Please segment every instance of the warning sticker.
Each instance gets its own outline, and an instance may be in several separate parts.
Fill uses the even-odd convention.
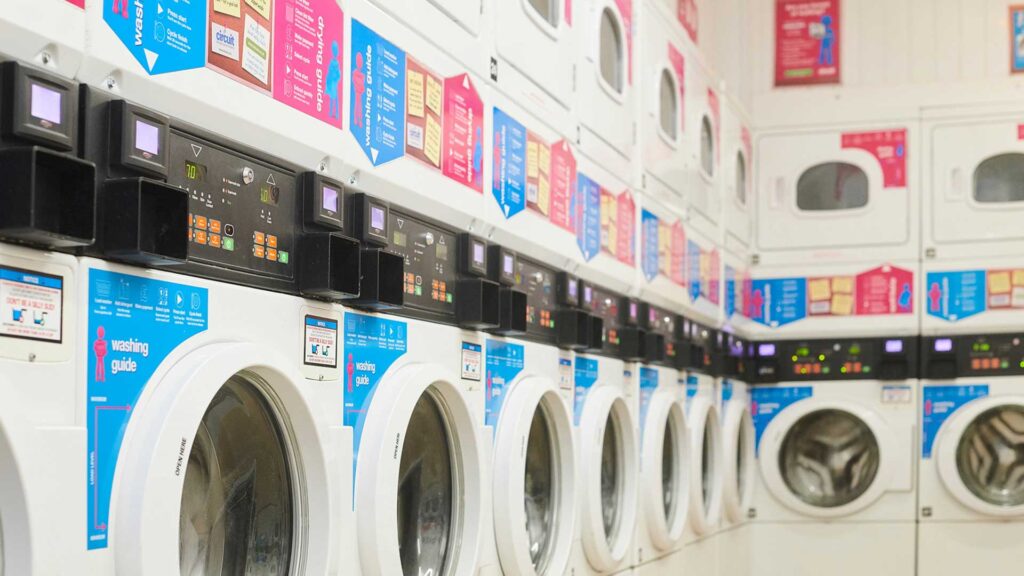
[[[5,267],[0,267],[0,336],[61,343],[62,337],[62,301],[63,281],[62,277],[43,274],[31,271]]]
[[[337,366],[337,356],[338,324],[335,320],[307,315],[305,319],[305,334],[304,364],[309,365],[324,366],[333,368]]]

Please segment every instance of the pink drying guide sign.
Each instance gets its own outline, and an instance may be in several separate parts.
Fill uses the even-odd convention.
[[[565,20],[567,25],[571,27],[573,19],[573,12],[572,8],[573,0],[565,0],[564,10],[564,14]]]
[[[551,163],[550,172],[551,176],[550,191],[550,220],[557,226],[571,232],[575,232],[574,220],[571,208],[571,204],[576,185],[577,163],[571,148],[566,140],[560,140],[551,146]]]
[[[622,262],[631,266],[635,266],[636,207],[635,202],[630,192],[626,190],[617,197],[617,245],[615,249],[617,259]]]
[[[721,259],[719,251],[717,248],[711,250],[708,256],[709,268],[707,272],[708,276],[706,283],[701,283],[707,286],[707,292],[706,296],[710,302],[716,305],[720,303],[720,292],[719,288],[720,280]]]
[[[716,165],[720,158],[720,124],[720,103],[717,95],[710,87],[707,94],[708,104],[712,118],[714,133],[715,155]]]
[[[83,8],[84,10],[85,4],[85,0],[65,0],[69,3],[79,8]]]
[[[631,86],[633,77],[633,60],[632,53],[633,49],[632,4],[632,0],[615,0],[619,13],[623,20],[623,26],[625,30],[627,49],[627,56],[628,82]]]
[[[273,49],[273,98],[293,108],[335,127],[342,128],[342,63],[344,59],[344,15],[335,0],[278,0],[274,3],[275,23]]]
[[[671,236],[671,254],[670,277],[673,282],[681,286],[685,285],[686,279],[686,268],[685,264],[686,250],[686,238],[685,231],[681,222],[677,221],[672,225]]]
[[[886,265],[858,274],[856,278],[857,315],[875,315],[908,314],[913,312],[913,291],[914,275],[912,271]]]
[[[468,74],[447,78],[444,82],[444,132],[445,146],[443,162],[443,175],[482,193],[483,189],[482,167],[483,157],[482,145],[483,139],[483,103]]]
[[[882,168],[884,188],[906,188],[906,147],[907,131],[903,129],[894,130],[851,133],[842,134],[841,145],[843,149],[860,149],[864,150],[876,158]]]
[[[668,55],[669,61],[677,78],[679,97],[679,113],[680,131],[685,130],[685,60],[683,54],[673,44],[668,43]]]
[[[677,18],[686,31],[691,41],[696,45],[698,41],[698,30],[699,26],[698,9],[696,4],[696,0],[677,0]]]
[[[783,86],[839,83],[841,67],[840,61],[841,49],[840,0],[776,0],[775,43],[775,86]]]
[[[1017,134],[1018,140],[1024,140],[1024,124],[1018,124],[1017,129]]]

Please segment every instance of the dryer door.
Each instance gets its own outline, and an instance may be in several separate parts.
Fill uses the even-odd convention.
[[[738,523],[742,521],[749,507],[754,485],[755,449],[755,431],[747,400],[736,398],[727,401],[723,426],[725,447],[723,493],[725,516],[731,523]]]
[[[570,413],[554,382],[546,378],[525,378],[511,385],[495,434],[494,469],[494,528],[503,574],[562,574],[568,561],[573,538],[575,465]]]
[[[657,391],[651,399],[643,426],[642,476],[641,485],[645,509],[646,527],[655,546],[661,550],[669,550],[682,538],[688,514],[690,493],[690,441],[684,405],[680,397],[670,389],[664,388]]]
[[[501,0],[493,3],[495,14],[495,44],[498,55],[529,80],[536,88],[545,92],[563,107],[569,107],[572,92],[574,56],[570,23],[565,19],[572,11],[566,4],[572,0]],[[500,82],[504,83],[504,75],[499,67],[497,72]]]
[[[719,522],[722,504],[723,452],[719,411],[707,397],[694,397],[689,410],[691,449],[691,461],[690,468],[695,476],[690,484],[690,504],[689,519],[691,528],[699,536],[710,533]]]
[[[578,68],[577,96],[578,114],[583,125],[593,131],[597,136],[623,156],[629,156],[634,139],[633,112],[632,62],[631,0],[586,0],[577,4],[581,14],[581,58]]]
[[[26,456],[22,451],[27,445],[28,436],[20,433],[20,415],[13,411],[13,405],[9,403],[0,407],[0,576],[7,574],[29,574],[36,573],[38,568],[33,561],[33,539],[29,529],[29,512],[22,478],[24,474],[18,458]]]
[[[788,507],[809,517],[841,517],[860,511],[879,499],[889,487],[894,468],[893,459],[897,457],[891,429],[875,412],[856,403],[813,398],[796,402],[778,414],[764,431],[760,444],[760,464],[765,483],[773,496]]]
[[[986,515],[1000,517],[1024,517],[1024,397],[999,396],[977,399],[960,408],[943,424],[936,442],[936,463],[945,486],[962,504],[975,511]]]

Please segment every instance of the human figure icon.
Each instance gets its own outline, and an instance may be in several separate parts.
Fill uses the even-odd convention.
[[[363,100],[366,89],[365,84],[364,60],[361,52],[355,53],[355,68],[352,73],[353,94],[353,112],[352,125],[358,127],[364,127],[363,116],[363,108],[364,104]]]
[[[348,357],[348,361],[346,364],[347,386],[347,391],[351,393],[353,390],[353,378],[355,367],[353,359],[353,354],[349,353]]]
[[[93,344],[93,350],[96,362],[95,373],[95,378],[96,382],[105,382],[105,357],[107,354],[107,343],[105,339],[105,328],[101,326],[97,328],[96,339]]]
[[[128,0],[113,0],[113,10],[114,14],[120,14],[123,18],[127,19],[129,17],[128,10]]]
[[[834,63],[834,50],[835,34],[832,25],[832,17],[829,15],[824,15],[821,19],[823,30],[822,36],[820,40],[820,45],[818,63],[824,66],[832,66]]]
[[[337,41],[333,41],[331,46],[332,58],[328,65],[328,70],[326,80],[325,93],[329,100],[329,118],[340,119],[340,102],[338,96],[339,85],[342,79],[339,58],[339,49]]]

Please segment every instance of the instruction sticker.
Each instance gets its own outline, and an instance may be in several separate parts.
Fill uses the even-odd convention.
[[[270,0],[244,0],[240,2],[215,1],[209,3],[208,11],[210,42],[207,53],[207,66],[257,90],[270,94],[272,88],[271,84],[272,32],[274,25],[270,8]]]
[[[344,59],[344,15],[336,0],[274,0],[273,98],[307,115],[338,128],[342,128],[342,100],[344,89],[342,78],[342,63]]]
[[[906,188],[906,149],[907,133],[906,129],[848,133],[841,134],[841,148],[846,149],[861,149],[875,157],[878,162],[883,174],[883,188]]]
[[[165,0],[107,0],[103,4],[104,21],[144,69],[151,75],[201,68],[206,64],[207,13],[205,0],[180,0],[170,3]]]
[[[770,387],[754,387],[751,391],[751,411],[755,432],[755,445],[759,453],[760,442],[763,434],[772,420],[786,408],[797,402],[813,396],[813,388],[808,386],[793,387],[787,386],[772,386]]]
[[[922,394],[923,407],[922,416],[922,457],[929,460],[932,456],[933,444],[942,424],[958,409],[972,401],[989,395],[989,386],[985,384],[973,384],[969,385],[954,385],[924,386]]]
[[[304,352],[304,364],[309,365],[337,368],[338,324],[336,320],[308,315],[305,317],[304,332],[305,347]]]
[[[577,174],[577,191],[575,199],[575,228],[577,239],[577,244],[585,260],[591,260],[597,255],[601,248],[602,242],[601,236],[602,232],[601,188],[598,184],[582,173]]]
[[[577,357],[575,361],[574,388],[574,425],[578,426],[584,409],[587,396],[599,377],[599,365],[598,360],[590,358],[581,357]]]
[[[639,376],[640,380],[639,385],[640,390],[639,399],[640,412],[641,442],[643,433],[646,428],[646,419],[652,398],[659,385],[659,375],[657,369],[648,367],[641,367]]]
[[[62,341],[63,277],[27,270],[0,266],[0,336],[57,343]]]
[[[481,380],[482,347],[478,344],[467,342],[463,342],[461,356],[461,377],[466,380],[479,381]]]
[[[775,19],[775,86],[783,86],[838,83],[841,75],[840,0],[777,0]]]
[[[641,255],[642,269],[645,277],[649,282],[657,277],[660,271],[660,255],[661,249],[660,237],[661,227],[659,219],[654,213],[644,209],[641,214]]]
[[[496,428],[503,403],[515,378],[521,373],[525,364],[525,349],[523,345],[497,340],[486,340],[486,363],[487,369],[486,385],[485,424]]]
[[[123,437],[137,400],[154,373],[169,354],[182,343],[208,328],[208,294],[207,289],[91,268],[88,272],[88,321],[86,349],[81,351],[87,359],[87,422],[89,449],[87,466],[88,550],[102,549],[108,547],[108,528],[112,490]]]

